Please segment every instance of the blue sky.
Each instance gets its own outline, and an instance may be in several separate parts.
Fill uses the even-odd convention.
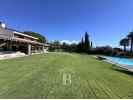
[[[124,37],[128,34],[128,32],[133,30],[133,0],[0,0],[1,7],[0,8],[0,20],[4,22],[9,27],[14,28],[21,31],[27,31],[25,30],[34,31],[40,33],[47,37],[49,41],[54,40],[61,40],[80,41],[86,30],[90,35],[90,37],[93,42],[93,44],[99,46],[104,45],[119,46],[119,40]]]

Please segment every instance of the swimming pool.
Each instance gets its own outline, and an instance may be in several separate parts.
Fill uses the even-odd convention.
[[[133,66],[133,59],[126,58],[114,57],[106,56],[102,56],[105,58],[111,61],[121,65],[126,65]]]

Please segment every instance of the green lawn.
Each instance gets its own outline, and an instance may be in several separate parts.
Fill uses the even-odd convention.
[[[64,53],[50,53],[48,54],[38,55],[28,56],[26,57],[7,60],[0,61],[0,98],[133,98],[133,76],[126,73],[121,72],[114,69],[113,68],[111,64],[101,61],[96,60],[96,59],[91,56],[87,55],[72,54]],[[65,76],[70,80],[65,81]]]

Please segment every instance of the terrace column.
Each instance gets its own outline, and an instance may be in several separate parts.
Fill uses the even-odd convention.
[[[31,44],[28,44],[28,55],[31,55]]]
[[[11,41],[7,41],[5,42],[6,44],[7,50],[11,51],[12,49],[12,48],[11,44],[12,46]]]
[[[43,45],[42,48],[42,52],[45,53],[45,49]]]
[[[42,49],[41,51],[41,46],[39,46],[39,53],[41,53]]]

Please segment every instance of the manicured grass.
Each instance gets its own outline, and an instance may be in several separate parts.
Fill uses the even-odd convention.
[[[0,98],[133,98],[133,76],[113,69],[112,65],[108,63],[101,61],[96,60],[96,59],[91,56],[87,55],[72,54],[62,53],[48,53],[50,54],[37,55],[20,58],[13,59],[0,61]],[[65,75],[67,75],[69,79],[66,84],[65,84],[63,80]]]

